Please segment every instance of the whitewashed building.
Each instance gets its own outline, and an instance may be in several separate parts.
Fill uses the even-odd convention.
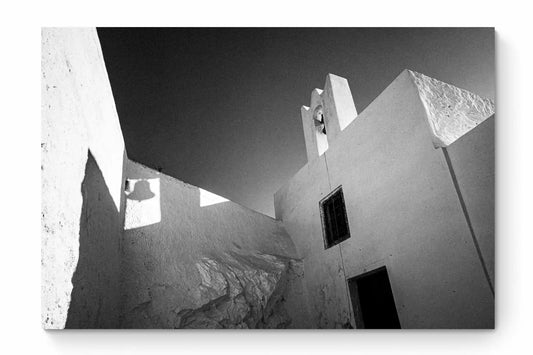
[[[494,327],[494,106],[492,101],[406,69],[358,116],[347,81],[330,73],[323,90],[313,89],[310,106],[301,108],[308,163],[275,194],[276,220],[129,160],[95,29],[42,29],[42,326],[47,329],[80,328],[488,328]]]

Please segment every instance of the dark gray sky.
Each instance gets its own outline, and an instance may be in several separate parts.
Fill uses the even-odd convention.
[[[99,28],[98,31],[129,158],[153,168],[161,167],[164,173],[223,196],[257,211],[273,216],[273,194],[307,162],[299,106],[309,104],[311,89],[324,87],[326,73],[333,73],[348,79],[358,112],[362,110],[406,67],[492,99],[495,98],[494,29],[371,29],[327,29],[323,28],[305,29],[146,29],[121,29]]]

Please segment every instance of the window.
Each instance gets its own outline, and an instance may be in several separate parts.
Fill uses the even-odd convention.
[[[320,202],[320,208],[325,246],[326,249],[331,247],[349,238],[350,236],[342,188],[341,186],[340,186],[327,196]]]

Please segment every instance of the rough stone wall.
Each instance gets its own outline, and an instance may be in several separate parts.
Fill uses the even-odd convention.
[[[210,205],[202,202],[200,189],[133,162],[128,162],[127,175],[129,188],[125,219],[128,226],[124,233],[122,268],[122,296],[123,312],[120,325],[125,328],[288,328],[293,327],[300,328],[308,326],[304,292],[301,284],[302,274],[301,262],[297,258],[294,246],[279,221],[227,201]]]
[[[442,150],[434,148],[426,110],[420,99],[418,89],[409,72],[404,70],[335,140],[330,140],[328,150],[320,157],[306,164],[275,196],[276,217],[282,220],[304,262],[305,280],[313,326],[323,328],[344,327],[347,322],[356,327],[346,279],[383,266],[387,267],[399,317],[402,328],[490,328],[494,326],[494,299],[486,279]],[[342,184],[351,238],[329,249],[324,248],[319,205],[319,200]],[[467,171],[473,203],[468,208],[479,208],[477,225],[493,223],[487,210],[494,207],[479,197],[479,194],[491,194],[491,189],[475,190],[471,184],[478,170],[490,157],[477,158],[474,153],[463,167]],[[475,144],[482,150],[493,142],[479,143],[483,136],[472,137],[461,149],[473,151]]]
[[[434,137],[434,145],[436,148],[448,146],[495,113],[495,107],[492,101],[465,90],[413,71],[408,71],[416,86],[423,105],[426,111],[426,115],[432,132]]]
[[[243,328],[247,329],[268,328],[287,328],[293,322],[284,306],[284,297],[291,268],[291,263],[297,262],[289,258],[267,254],[251,252],[231,251],[218,253],[211,257],[204,257],[195,264],[202,280],[199,286],[203,306],[193,309],[183,309],[177,312],[173,327],[180,328],[213,329],[218,328]]]
[[[47,28],[42,30],[41,76],[42,110],[41,147],[42,221],[42,327],[49,329],[62,329],[68,323],[73,326],[112,327],[118,324],[118,310],[115,303],[118,298],[118,242],[122,228],[121,207],[123,163],[125,154],[123,140],[110,86],[95,29],[57,29]],[[71,303],[71,297],[85,293],[84,301]],[[81,280],[94,286],[89,293],[82,283],[77,285]],[[89,255],[100,258],[87,263]],[[102,212],[110,213],[106,218]]]

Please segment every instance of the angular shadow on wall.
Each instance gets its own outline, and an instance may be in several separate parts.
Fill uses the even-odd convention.
[[[79,243],[79,257],[77,266],[72,278],[73,289],[65,328],[117,328],[119,311],[119,269],[120,263],[119,246],[122,229],[123,221],[110,194],[104,178],[98,164],[89,150],[85,171],[85,175],[81,188],[83,200],[80,222]]]

